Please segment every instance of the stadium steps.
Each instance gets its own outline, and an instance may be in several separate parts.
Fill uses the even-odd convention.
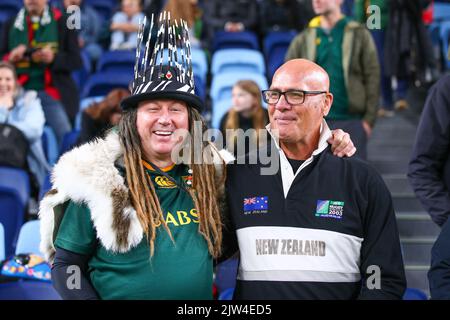
[[[439,227],[435,225],[416,197],[410,185],[406,175],[416,133],[418,117],[412,117],[410,112],[402,113],[396,113],[395,117],[378,119],[368,146],[368,160],[382,176],[392,196],[399,232],[402,249],[408,287],[421,289],[429,295],[429,288],[427,276],[430,263],[431,249],[440,231]]]

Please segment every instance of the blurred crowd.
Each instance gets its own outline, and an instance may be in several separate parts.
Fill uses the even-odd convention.
[[[366,145],[377,117],[391,117],[394,113],[408,108],[406,93],[411,85],[424,85],[434,80],[433,73],[438,72],[441,57],[430,53],[431,42],[423,16],[432,1],[412,0],[371,1],[279,0],[232,0],[228,1],[208,0],[104,0],[100,1],[78,0],[16,0],[21,4],[18,12],[0,21],[1,40],[0,53],[3,61],[0,67],[0,121],[3,126],[11,126],[20,130],[27,140],[27,160],[22,166],[31,173],[36,196],[49,171],[50,164],[42,138],[45,126],[52,129],[60,150],[66,136],[75,128],[80,106],[81,85],[74,80],[74,73],[84,67],[83,55],[88,56],[89,69],[96,70],[96,63],[106,51],[133,51],[136,46],[139,21],[165,11],[170,12],[172,19],[184,19],[187,23],[192,47],[204,51],[209,63],[214,51],[214,41],[219,32],[233,33],[250,32],[255,33],[261,47],[266,37],[273,32],[292,32],[296,34],[287,51],[285,59],[302,58],[314,60],[331,75],[331,91],[335,97],[332,111],[327,119],[333,128],[342,128],[351,134],[362,158],[366,158]],[[220,119],[220,129],[247,128],[261,129],[267,124],[267,113],[263,106],[260,91],[265,89],[249,79],[234,84],[228,110]],[[89,141],[119,122],[121,111],[119,105],[121,99],[129,94],[125,88],[119,88],[82,111],[80,129],[73,144]],[[74,20],[74,8],[80,8],[80,28],[67,28]],[[214,110],[214,102],[206,95],[210,115]],[[212,78],[209,73],[204,87],[208,93]],[[0,159],[4,164],[12,163],[11,159]],[[374,4],[380,11],[370,11]],[[268,73],[267,78],[269,85],[272,75]]]

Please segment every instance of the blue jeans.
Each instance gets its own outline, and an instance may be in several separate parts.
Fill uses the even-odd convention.
[[[384,54],[385,30],[371,30],[372,35],[377,49],[380,64],[381,72],[381,83],[382,105],[385,109],[389,110],[393,110],[394,95],[392,87],[391,77],[386,75],[385,71],[384,58]],[[407,78],[397,78],[396,99],[405,99],[407,92],[409,84]]]
[[[59,146],[61,146],[62,141],[65,134],[71,131],[71,125],[68,117],[62,104],[58,101],[54,99],[50,96],[44,91],[39,91],[38,95],[41,101],[42,106],[44,114],[46,120],[46,124],[52,128],[54,132]]]

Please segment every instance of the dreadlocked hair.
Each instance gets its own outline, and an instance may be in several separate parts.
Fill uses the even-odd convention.
[[[140,137],[136,127],[137,109],[133,108],[125,111],[119,124],[119,136],[124,152],[124,161],[128,186],[132,205],[135,209],[144,232],[149,242],[151,258],[154,253],[154,243],[156,236],[157,229],[161,224],[174,242],[172,235],[167,225],[153,184],[142,163],[142,147]],[[190,164],[186,164],[192,169],[192,188],[188,188],[198,215],[199,225],[199,232],[207,242],[208,249],[212,257],[216,258],[221,254],[222,232],[222,224],[219,205],[220,190],[226,180],[225,169],[225,163],[221,159],[222,173],[219,177],[214,164],[212,160],[204,161],[200,164],[195,164],[193,148],[190,148]],[[202,133],[206,130],[206,126],[199,112],[193,108],[189,108],[190,145],[194,147],[194,122],[199,120],[202,125]],[[212,142],[203,142],[202,148],[209,146]]]
[[[194,160],[194,155],[191,148],[191,153],[190,157],[191,161],[190,167],[193,172],[193,179],[192,189],[189,190],[199,217],[199,231],[206,240],[210,254],[215,258],[219,256],[221,252],[222,234],[222,224],[219,205],[220,189],[224,185],[226,177],[225,164],[220,156],[218,158],[221,162],[221,175],[217,172],[213,159],[213,155],[203,152],[208,145],[213,153],[217,149],[209,142],[203,142],[202,148],[203,160],[202,164],[196,164]],[[193,126],[194,122],[201,123],[202,127],[202,134],[206,131],[207,127],[200,114],[195,108],[189,108],[190,126],[190,145],[194,147],[194,138]]]
[[[124,149],[124,161],[126,172],[126,180],[128,185],[131,202],[136,212],[144,232],[149,242],[150,250],[150,256],[152,257],[154,253],[154,243],[156,236],[156,228],[162,224],[165,229],[173,241],[172,235],[165,221],[163,213],[152,182],[149,175],[145,171],[142,161],[142,147],[140,137],[136,127],[137,109],[133,109],[125,111],[119,124],[119,135],[120,141]]]

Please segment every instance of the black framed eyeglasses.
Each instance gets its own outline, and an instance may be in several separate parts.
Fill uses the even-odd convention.
[[[262,93],[263,101],[269,104],[275,104],[278,102],[282,95],[284,95],[286,100],[289,104],[294,105],[303,104],[305,100],[306,95],[310,95],[325,94],[329,91],[316,91],[294,90],[289,90],[282,92],[278,90],[263,90]]]

